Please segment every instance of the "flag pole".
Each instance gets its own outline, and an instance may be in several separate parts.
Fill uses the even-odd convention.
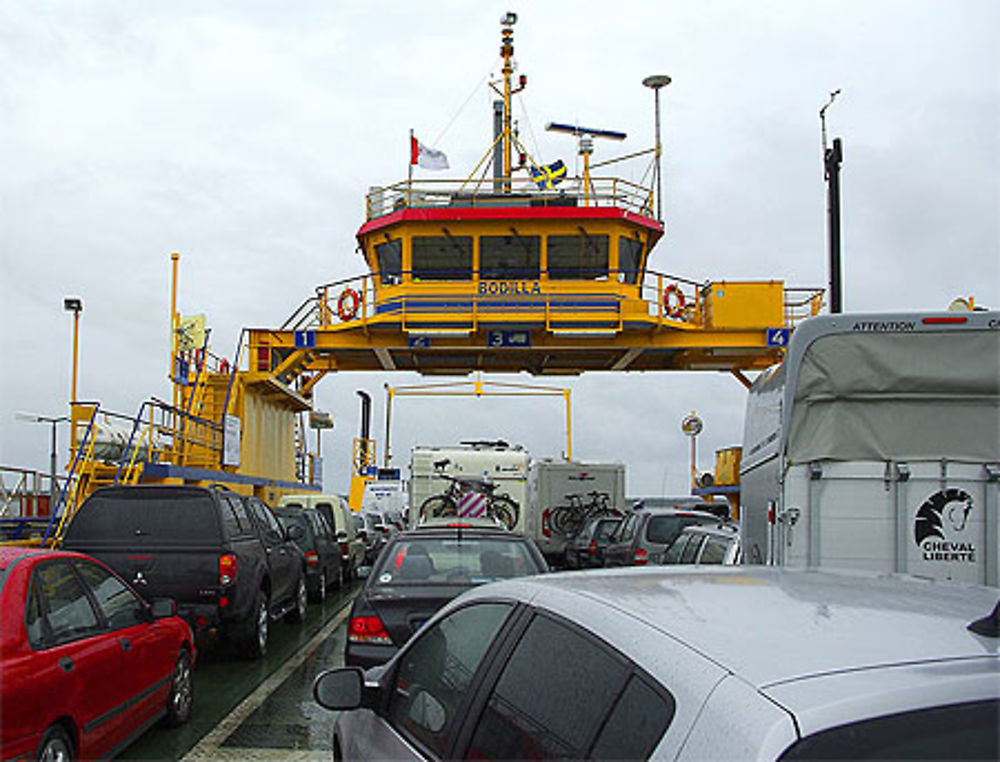
[[[409,131],[409,143],[408,147],[409,151],[408,166],[408,175],[406,197],[406,207],[410,207],[410,200],[412,179],[413,157],[413,150],[414,132],[412,128]]]

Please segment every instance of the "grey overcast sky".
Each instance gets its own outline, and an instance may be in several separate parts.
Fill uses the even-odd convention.
[[[279,326],[317,285],[364,271],[354,240],[368,187],[406,179],[409,130],[448,155],[455,177],[470,172],[487,146],[491,123],[487,77],[498,72],[499,17],[516,10],[515,56],[529,84],[517,114],[522,136],[537,159],[577,164],[572,140],[543,131],[547,121],[571,121],[628,132],[625,144],[598,144],[597,161],[653,145],[653,100],[640,81],[650,73],[669,73],[674,81],[662,94],[666,235],[651,256],[651,268],[696,279],[782,279],[789,287],[826,285],[825,203],[818,110],[836,87],[843,91],[826,116],[830,135],[844,140],[842,184],[845,307],[847,311],[940,310],[958,295],[1000,307],[1000,4],[993,0],[639,1],[463,2],[192,0],[5,0],[0,6],[0,276],[3,282],[0,393],[0,464],[48,469],[49,429],[15,419],[15,411],[64,415],[70,388],[72,320],[61,304],[65,295],[82,297],[79,395],[130,415],[150,396],[168,398],[170,251],[181,253],[179,306],[184,314],[206,312],[216,353],[232,355],[241,328]],[[574,454],[582,459],[624,461],[631,495],[687,492],[687,446],[678,425],[694,409],[706,420],[699,444],[700,468],[711,468],[715,449],[740,443],[745,391],[731,376],[706,373],[606,374],[544,381],[573,389]],[[555,399],[400,400],[394,410],[393,451],[399,464],[413,445],[498,437],[524,444],[535,457],[558,457],[563,449],[563,408]],[[343,374],[320,383],[316,406],[333,413],[338,426],[324,437],[327,488],[346,490],[351,438],[358,433],[357,388],[373,394],[380,455],[385,384],[423,383],[418,375]],[[615,173],[638,181],[648,165],[638,162]]]

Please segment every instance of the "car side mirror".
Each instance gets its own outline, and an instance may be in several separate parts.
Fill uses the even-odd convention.
[[[313,686],[313,697],[319,705],[329,710],[338,711],[351,710],[361,707],[364,691],[364,676],[362,670],[356,667],[346,667],[338,669],[330,670],[321,673],[315,680]]]
[[[153,620],[159,620],[175,616],[177,611],[175,599],[170,598],[157,598],[152,601],[150,608],[151,615]]]
[[[372,568],[371,566],[359,566],[356,570],[357,579],[362,580],[367,579],[371,572]]]

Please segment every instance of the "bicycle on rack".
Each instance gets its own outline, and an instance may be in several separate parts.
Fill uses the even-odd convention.
[[[555,507],[549,515],[548,519],[550,528],[553,533],[568,538],[577,534],[590,519],[605,516],[620,516],[621,512],[611,506],[609,493],[593,491],[588,494],[590,501],[584,504],[583,494],[568,494],[564,495],[567,504]]]
[[[454,477],[443,472],[450,461],[445,459],[433,463],[438,477],[447,480],[449,484],[443,493],[431,496],[424,500],[419,509],[421,517],[459,516],[470,517],[487,516],[502,523],[510,531],[516,526],[519,513],[519,505],[507,495],[496,493],[498,485],[486,477]]]

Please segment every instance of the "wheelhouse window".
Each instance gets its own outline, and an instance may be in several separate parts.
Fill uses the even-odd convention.
[[[473,259],[473,240],[471,236],[415,236],[412,240],[412,274],[414,279],[447,281],[464,280],[471,280]]]
[[[402,282],[402,239],[393,239],[375,245],[375,252],[382,285],[394,285]]]
[[[539,278],[541,241],[540,236],[525,236],[513,231],[510,235],[498,236],[480,236],[480,278],[485,279],[520,279],[533,280]]]
[[[622,236],[619,240],[619,280],[624,283],[635,284],[638,280],[640,267],[642,259],[643,247],[641,240]]]
[[[553,235],[547,237],[547,268],[550,279],[569,280],[593,280],[607,277],[609,266],[609,235],[598,235],[582,234],[580,235]]]

